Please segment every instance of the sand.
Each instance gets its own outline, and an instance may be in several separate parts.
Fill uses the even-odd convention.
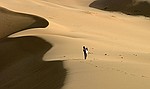
[[[47,52],[50,48],[51,50],[52,45],[40,38],[36,37],[28,36],[23,36],[25,37],[9,38],[8,38],[0,42],[0,48],[1,52],[0,53],[1,60],[0,65],[0,88],[3,89],[50,89],[48,88],[55,89],[59,89],[64,85],[63,81],[64,82],[66,75],[66,69],[63,68],[63,61],[47,62],[42,61],[42,58],[46,51]]]
[[[20,13],[15,12],[11,11],[8,10],[2,7],[0,7],[0,11],[1,23],[0,21],[1,33],[0,38],[2,39],[7,37],[7,36],[12,34],[23,30],[32,28],[41,27],[41,28],[43,27],[47,27],[49,23],[48,22],[48,21],[43,18],[37,16],[31,15]]]
[[[0,0],[1,9],[0,10],[1,21],[0,24],[0,56],[1,60],[0,67],[0,89],[149,89],[150,76],[150,54],[150,29],[150,21],[149,17],[145,17],[143,13],[137,16],[135,15],[127,15],[121,12],[112,12],[100,10],[92,7],[91,9],[90,5],[96,0],[26,0],[22,1],[18,0]],[[90,54],[88,56],[87,60],[84,60],[83,58],[82,45],[88,46]]]
[[[88,6],[92,7],[108,11],[115,11],[122,12],[129,15],[141,15],[145,16],[150,17],[150,1],[148,0],[112,0],[114,1],[110,0],[97,0],[95,1]]]

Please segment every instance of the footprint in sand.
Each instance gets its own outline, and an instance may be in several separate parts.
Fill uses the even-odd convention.
[[[121,59],[125,58],[121,55],[118,55],[122,58]]]
[[[111,17],[116,17],[112,15]]]
[[[108,56],[110,56],[106,53],[103,55]]]
[[[132,54],[135,56],[137,56],[137,54]]]
[[[125,71],[119,70],[120,69],[111,68],[112,70],[122,73],[126,74],[124,75],[136,76],[135,74],[129,73]],[[148,77],[143,75],[139,77],[146,78],[150,78]],[[138,77],[138,76],[137,75],[137,77]]]
[[[141,77],[145,78],[147,76],[142,75]]]
[[[121,57],[122,60],[124,57]]]
[[[124,72],[124,74],[129,74],[126,72]]]

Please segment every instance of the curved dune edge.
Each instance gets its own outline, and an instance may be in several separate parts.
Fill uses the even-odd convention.
[[[12,1],[8,0],[4,0],[0,2],[6,7],[10,8],[17,11],[28,12],[43,16],[47,18],[51,22],[51,26],[48,27],[47,30],[33,29],[34,31],[30,30],[24,31],[16,34],[15,33],[13,37],[23,36],[27,35],[36,36],[44,38],[47,42],[52,43],[53,47],[45,54],[42,50],[47,48],[47,45],[36,46],[38,44],[33,44],[35,40],[31,37],[28,38],[32,40],[28,43],[24,38],[21,42],[26,42],[25,44],[31,44],[32,51],[24,50],[20,51],[20,55],[22,51],[28,51],[26,56],[22,58],[27,61],[21,61],[13,62],[14,65],[8,68],[4,67],[3,72],[0,76],[4,77],[1,81],[0,88],[5,89],[69,89],[127,89],[125,88],[131,89],[135,88],[136,89],[149,89],[150,76],[149,55],[144,52],[150,52],[149,41],[150,36],[149,33],[149,22],[142,17],[136,17],[118,14],[116,13],[110,13],[91,8],[87,5],[80,7],[82,1],[86,2],[89,1],[93,2],[94,0],[45,0],[49,2],[46,3],[41,0],[23,0],[25,1],[16,0]],[[91,53],[88,57],[88,60],[83,60],[82,46],[86,45]],[[51,62],[42,62],[40,57],[36,54],[44,54],[43,60]],[[51,1],[57,1],[64,2],[64,4],[56,4]],[[76,9],[69,7],[63,5],[67,5],[69,2],[69,6],[75,5]],[[39,61],[34,62],[30,61],[35,60],[37,56]],[[60,61],[60,58],[65,59],[62,66],[62,61]],[[15,58],[20,58],[19,53]],[[76,5],[74,1],[79,1]],[[16,45],[15,47],[25,47]],[[67,68],[67,74],[65,77],[66,71]],[[13,74],[12,71],[17,71]],[[27,59],[26,57],[31,58],[31,59]],[[31,68],[34,72],[30,71]],[[51,60],[52,57],[55,60]],[[27,67],[23,67],[25,64]],[[20,43],[18,40],[17,44]],[[19,66],[12,67],[16,65]],[[56,62],[56,58],[58,59]],[[143,63],[147,62],[147,64]],[[24,46],[27,47],[28,45]],[[40,65],[42,66],[35,66]]]
[[[26,36],[22,37],[12,38],[7,38],[4,40],[0,41],[0,58],[1,56],[0,63],[0,89],[60,89],[64,84],[65,79],[66,75],[66,70],[63,66],[63,61],[58,61],[48,62],[42,61],[42,59],[45,53],[52,48],[52,45],[44,40],[38,37],[30,36]]]
[[[45,19],[41,17],[33,15],[21,13],[11,11],[5,8],[1,7],[0,8],[0,15],[1,19],[0,24],[0,39],[5,38],[10,35],[17,32],[24,30],[26,30],[32,28],[44,28],[48,26],[49,24],[49,22]]]
[[[59,89],[63,87],[66,75],[66,70],[64,67],[63,61],[58,60],[58,61],[47,62],[43,61],[43,58],[46,52],[52,48],[52,44],[38,37],[32,36],[23,36],[19,37],[7,38],[7,36],[20,31],[27,30],[31,28],[44,28],[48,26],[49,22],[45,19],[41,17],[33,15],[15,12],[9,10],[2,7],[0,7],[0,14],[1,18],[0,27],[0,39],[4,39],[0,41],[0,55],[1,59],[0,68],[0,89],[38,89]]]
[[[89,6],[95,8],[107,11],[117,11],[122,12],[129,15],[140,15],[148,17],[150,17],[150,3],[148,1],[144,1],[128,0],[96,0],[89,5]]]

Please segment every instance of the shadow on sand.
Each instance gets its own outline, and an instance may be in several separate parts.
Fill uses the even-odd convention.
[[[150,17],[150,3],[146,1],[135,2],[135,0],[97,0],[93,2],[88,6],[95,8],[107,11],[115,11],[122,12],[129,15],[140,15],[148,17]]]
[[[52,45],[47,42],[44,40],[38,37],[28,36],[25,37],[9,38],[0,41],[0,89],[60,89],[64,84],[65,79],[66,75],[66,69],[64,69],[63,65],[63,61],[59,61],[47,62],[42,61],[42,59],[44,55],[47,51],[51,49]]]
[[[48,26],[49,24],[49,22],[44,18],[39,16],[23,13],[15,12],[2,7],[0,7],[0,19],[1,17],[0,22],[0,39],[4,38],[8,38],[6,37],[14,33],[25,30],[32,28],[44,28]]]

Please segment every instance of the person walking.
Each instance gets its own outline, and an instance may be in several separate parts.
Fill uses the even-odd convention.
[[[88,54],[88,47],[87,49],[84,45],[83,47],[84,59],[86,59]]]

